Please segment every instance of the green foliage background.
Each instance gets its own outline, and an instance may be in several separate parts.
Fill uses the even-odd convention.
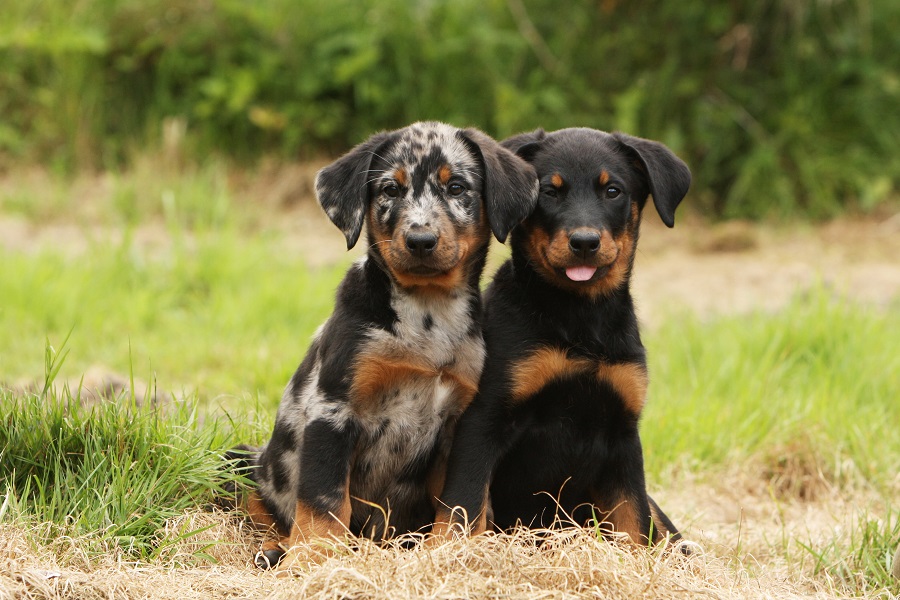
[[[734,0],[729,2],[624,0],[350,0],[199,0],[191,3],[178,0],[2,0],[0,44],[0,168],[23,162],[48,162],[65,173],[75,168],[119,168],[140,151],[159,144],[161,125],[167,118],[186,125],[188,154],[196,159],[215,152],[244,163],[270,153],[289,159],[339,153],[376,130],[430,118],[479,127],[498,137],[538,127],[586,126],[623,131],[664,141],[688,161],[694,172],[697,203],[716,216],[832,215],[846,209],[869,210],[896,197],[900,184],[900,4],[893,0]]]

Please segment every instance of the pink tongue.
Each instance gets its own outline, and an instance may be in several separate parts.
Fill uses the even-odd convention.
[[[577,281],[587,281],[593,276],[597,269],[596,267],[583,266],[579,267],[571,267],[566,269],[566,274],[570,280]]]

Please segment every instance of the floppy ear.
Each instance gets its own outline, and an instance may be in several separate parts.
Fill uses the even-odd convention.
[[[541,146],[540,142],[546,138],[546,134],[542,127],[532,132],[519,134],[509,137],[501,142],[501,146],[509,150],[522,158],[528,162],[532,162],[534,155]]]
[[[315,185],[316,193],[319,203],[330,219],[345,235],[348,251],[356,244],[360,235],[369,201],[368,176],[372,160],[382,146],[393,137],[394,133],[378,133],[355,147],[336,161],[318,172],[316,176]]]
[[[669,227],[674,227],[674,214],[677,207],[688,191],[691,181],[691,174],[686,164],[665,146],[661,143],[620,133],[613,133],[614,138],[637,154],[647,173],[651,193],[657,210],[663,222]]]
[[[474,129],[466,129],[461,132],[461,137],[479,158],[483,167],[483,194],[489,225],[496,238],[504,243],[510,230],[530,215],[536,206],[538,194],[538,183],[537,176],[532,166],[503,147],[481,131]]]

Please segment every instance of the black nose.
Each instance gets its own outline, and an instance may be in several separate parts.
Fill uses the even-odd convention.
[[[601,238],[598,232],[591,231],[576,231],[569,236],[569,246],[572,252],[579,257],[586,258],[590,255],[596,253],[600,246]]]
[[[422,258],[432,253],[436,247],[438,240],[438,236],[430,232],[420,232],[410,232],[406,237],[406,246],[412,255]]]

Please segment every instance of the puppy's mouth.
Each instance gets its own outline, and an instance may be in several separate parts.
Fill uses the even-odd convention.
[[[408,274],[417,276],[418,277],[435,277],[444,274],[456,266],[455,264],[448,268],[443,269],[425,265],[420,265],[408,267],[404,269]]]
[[[584,282],[592,279],[599,269],[598,267],[588,266],[577,266],[575,267],[569,267],[564,270],[565,276],[572,281],[579,282]]]
[[[603,279],[610,271],[614,263],[601,266],[578,266],[556,269],[558,275],[574,283],[582,283],[589,284]]]
[[[467,248],[465,244],[460,244],[452,252],[444,252],[441,256],[417,257],[412,256],[407,253],[392,253],[387,261],[389,269],[400,284],[405,287],[434,287],[442,289],[454,288],[464,283],[464,270],[463,266],[466,262]]]
[[[557,276],[574,284],[584,284],[588,285],[602,280],[611,270],[616,263],[618,256],[618,251],[614,258],[602,265],[591,265],[587,264],[564,266],[558,266],[554,265],[545,254],[547,265],[552,267]]]
[[[393,264],[397,270],[419,277],[431,277],[443,275],[457,268],[466,255],[465,245],[449,245],[440,251],[425,257],[417,257],[405,251],[394,254]]]

